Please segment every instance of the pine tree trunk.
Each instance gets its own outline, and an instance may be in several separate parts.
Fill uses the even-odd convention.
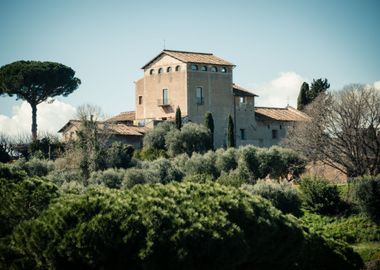
[[[32,137],[33,141],[36,141],[37,139],[37,105],[33,104],[30,104],[32,108],[32,127],[31,125]]]

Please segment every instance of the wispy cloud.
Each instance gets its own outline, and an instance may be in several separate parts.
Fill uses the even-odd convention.
[[[270,81],[257,86],[256,88],[256,92],[259,96],[257,99],[257,106],[283,107],[284,107],[288,104],[296,108],[298,94],[301,86],[303,82],[307,80],[300,75],[294,72],[280,72],[277,77]]]
[[[53,103],[49,103],[45,102],[38,105],[37,118],[38,132],[47,132],[56,134],[59,129],[70,119],[75,115],[76,111],[75,107],[69,104],[62,102],[56,99]],[[31,132],[31,120],[32,116],[31,109],[30,105],[25,101],[18,106],[14,106],[12,116],[10,117],[0,114],[0,132],[7,135],[14,136]]]

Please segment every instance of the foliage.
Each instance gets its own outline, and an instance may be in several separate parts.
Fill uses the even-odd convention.
[[[380,242],[364,242],[358,244],[352,245],[353,248],[355,252],[359,253],[365,262],[373,262],[370,264],[375,264],[376,267],[373,268],[369,268],[367,263],[366,266],[366,270],[375,269],[379,269],[380,265]],[[377,267],[375,263],[375,262],[377,261]]]
[[[88,180],[89,184],[92,184],[103,185],[110,188],[120,188],[124,179],[125,175],[125,170],[121,169],[117,169],[109,168],[109,169],[102,171],[98,171],[92,172],[89,179]]]
[[[211,175],[215,178],[217,175],[217,171],[214,164],[215,164],[215,157],[213,152],[209,151],[208,153],[204,155],[197,153],[193,153],[193,155],[186,161],[185,166],[183,170],[184,171],[186,175],[193,175],[206,174]]]
[[[40,153],[42,154],[40,158],[49,159],[56,159],[64,150],[63,144],[56,138],[51,136],[47,136],[40,139],[36,139],[38,140],[32,141],[29,145],[29,151],[31,155],[32,156],[36,156],[36,153]]]
[[[303,110],[305,106],[309,103],[310,103],[308,99],[309,93],[309,84],[305,82],[302,83],[299,94],[297,100],[297,109],[299,110]]]
[[[367,217],[363,215],[352,215],[347,217],[343,216],[324,216],[313,213],[306,211],[300,219],[304,225],[308,227],[312,232],[315,232],[329,238],[337,240],[344,241],[348,243],[356,243],[365,242],[380,241],[380,228],[377,224],[372,221]]]
[[[32,132],[33,140],[37,140],[37,105],[51,97],[59,96],[60,95],[67,96],[77,89],[81,82],[78,78],[74,77],[76,72],[63,64],[52,62],[26,61],[19,61],[5,65],[0,68],[0,94],[6,94],[10,96],[16,95],[18,99],[22,99],[28,102],[32,108]]]
[[[167,133],[175,128],[172,122],[165,121],[161,123],[160,123],[154,128],[148,131],[144,136],[143,143],[144,149],[165,150],[167,150],[166,146],[165,137]]]
[[[23,159],[21,159],[11,165],[21,170],[24,170],[30,176],[36,176],[40,177],[45,176],[54,169],[54,162],[43,159],[33,158],[27,161]]]
[[[314,78],[312,84],[311,82],[310,91],[308,97],[308,103],[310,103],[322,93],[324,93],[330,88],[330,84],[329,84],[327,79],[326,78],[324,79],[320,78],[316,80]]]
[[[229,148],[226,150],[222,149],[218,149],[215,153],[216,153],[216,158],[215,165],[219,172],[228,172],[237,168],[238,164],[238,153],[237,149],[233,148]]]
[[[178,130],[180,130],[182,127],[182,120],[180,107],[178,106],[176,110],[175,117],[175,125]]]
[[[296,216],[301,216],[301,200],[296,190],[293,185],[287,182],[283,181],[277,182],[270,180],[259,180],[256,184],[252,185],[243,185],[242,188],[252,194],[261,196],[264,198],[269,200],[276,208],[280,210],[284,213],[290,213]]]
[[[125,169],[131,166],[131,162],[134,151],[134,150],[133,146],[129,145],[119,142],[113,142],[111,146],[107,151],[107,159],[108,167],[117,168],[125,168]]]
[[[231,115],[228,116],[227,134],[227,147],[234,147],[236,146],[235,141],[234,124],[233,120]]]
[[[355,200],[358,204],[360,209],[373,220],[380,223],[380,174],[376,176],[367,176],[359,177],[354,180],[354,196]]]
[[[228,173],[223,172],[218,178],[216,181],[217,183],[228,186],[239,187],[244,183],[246,183],[246,178],[244,174],[243,175],[239,169],[234,169],[236,170],[233,170]]]
[[[206,112],[205,115],[204,123],[206,127],[207,128],[208,128],[211,134],[210,139],[210,149],[213,149],[214,145],[214,122],[213,117],[211,112]]]
[[[51,199],[57,197],[57,187],[45,179],[36,177],[28,177],[23,171],[4,165],[0,165],[0,234],[0,238],[10,233],[14,227],[22,221],[37,217],[41,211],[47,207]]]
[[[140,149],[135,151],[134,152],[133,158],[134,157],[140,160],[146,160],[151,161],[156,159],[160,157],[167,157],[167,154],[165,150],[161,149],[145,148]]]
[[[59,187],[66,183],[73,182],[82,183],[82,177],[81,172],[77,169],[67,169],[57,170],[58,169],[51,171],[47,176],[48,179],[53,183]]]
[[[300,184],[300,188],[303,201],[306,209],[316,213],[325,214],[332,214],[336,213],[339,209],[341,202],[338,190],[336,185],[329,183],[325,180],[315,177],[304,176],[306,177],[301,178]]]
[[[356,253],[344,245],[329,241],[302,230],[294,218],[283,215],[265,200],[234,188],[225,187],[215,184],[188,183],[138,186],[130,190],[122,191],[101,188],[91,189],[81,195],[67,195],[59,199],[36,219],[24,223],[17,227],[12,234],[9,249],[15,259],[6,261],[7,268],[20,268],[24,267],[42,269],[179,269],[357,269],[361,268],[362,262]]]
[[[193,174],[185,176],[182,180],[184,182],[204,183],[206,183],[214,181],[213,176],[208,174],[202,173],[199,174]]]

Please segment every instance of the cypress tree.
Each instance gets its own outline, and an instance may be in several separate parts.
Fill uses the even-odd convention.
[[[176,128],[180,130],[182,126],[182,124],[181,111],[179,106],[177,106],[175,117],[175,122]]]
[[[235,143],[234,130],[234,125],[233,120],[231,115],[230,114],[228,118],[228,122],[227,139],[227,147],[235,147]]]
[[[205,126],[209,129],[211,133],[210,144],[210,148],[213,148],[214,144],[214,122],[213,117],[211,112],[206,112],[205,115]]]
[[[327,79],[326,78],[324,79],[320,78],[316,80],[313,79],[313,81],[310,88],[309,95],[309,103],[310,103],[317,97],[322,93],[326,92],[327,90],[330,86]]]
[[[309,88],[309,84],[305,82],[303,82],[303,83],[301,86],[297,101],[297,109],[299,110],[303,110],[305,106],[309,103],[309,96],[310,92]]]

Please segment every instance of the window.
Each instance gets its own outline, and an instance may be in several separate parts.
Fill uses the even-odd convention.
[[[144,97],[140,96],[138,98],[138,104],[141,105],[142,103],[143,98]]]
[[[212,66],[211,68],[211,72],[217,72],[218,70],[216,66]]]
[[[180,66],[178,64],[175,69],[176,72],[180,71]]]
[[[198,65],[192,64],[191,66],[191,70],[195,71],[198,70]]]
[[[196,90],[196,103],[199,105],[203,104],[203,88],[201,87],[197,87]]]
[[[242,104],[246,103],[246,97],[240,97],[239,101],[240,99],[240,104]]]
[[[227,72],[227,68],[226,67],[222,67],[221,70],[222,73],[226,73]]]
[[[169,104],[168,89],[163,89],[162,94],[162,103],[163,105],[167,105]]]
[[[278,137],[278,131],[274,129],[272,131],[272,139],[277,139]]]
[[[202,66],[201,69],[201,71],[207,71],[207,66]]]
[[[164,71],[162,70],[164,69],[160,68],[159,67],[158,74],[160,74]]]
[[[280,125],[280,129],[282,129],[282,125]]]
[[[151,69],[150,71],[150,75],[153,75],[154,73],[154,69]]]
[[[167,70],[168,74],[170,72],[172,72],[172,68],[170,67],[168,67]]]
[[[245,140],[246,139],[245,136],[245,129],[240,129],[240,136],[241,140]]]

